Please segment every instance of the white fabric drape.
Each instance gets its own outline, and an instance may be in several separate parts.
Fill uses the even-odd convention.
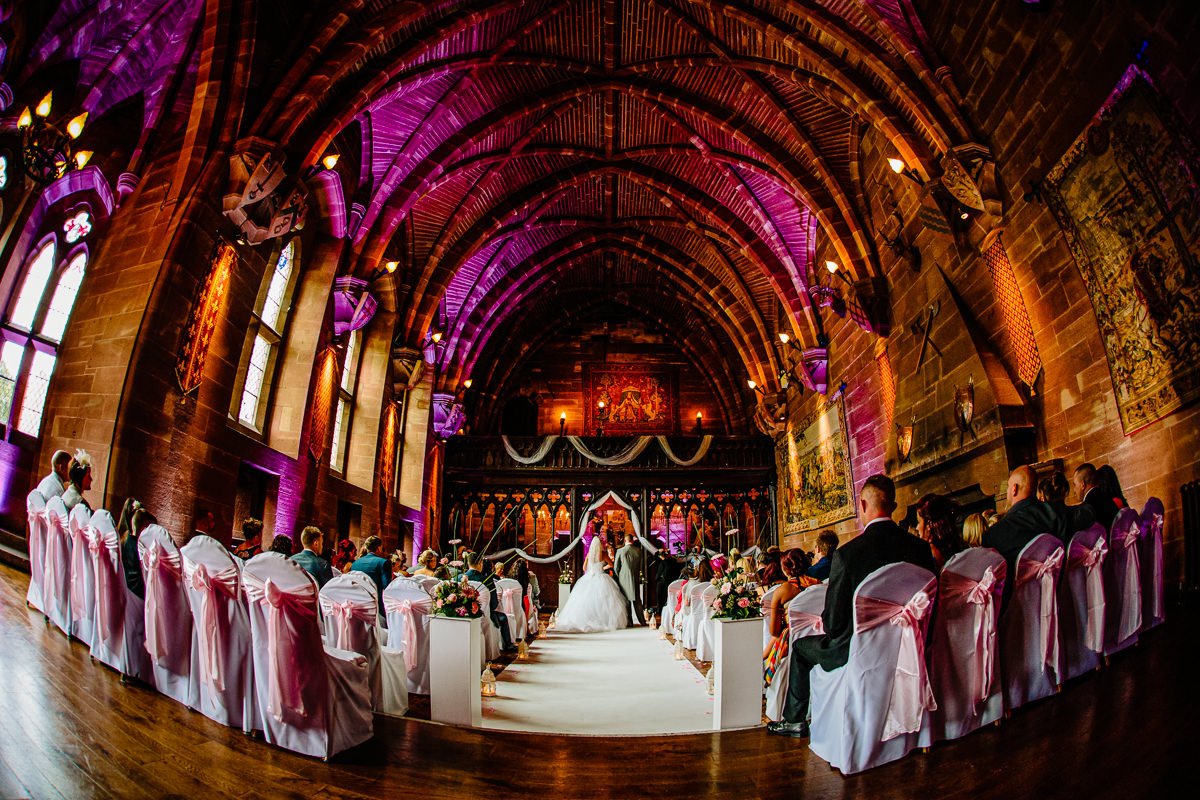
[[[634,437],[627,446],[613,456],[607,457],[600,456],[592,452],[583,441],[581,437],[573,436],[565,437],[575,450],[595,464],[602,466],[619,466],[629,464],[644,452],[652,439],[656,439],[664,454],[674,463],[680,466],[689,467],[701,461],[707,453],[713,439],[713,435],[704,435],[697,450],[690,459],[682,459],[673,452],[666,436],[644,436]],[[512,444],[506,435],[501,437],[507,455],[520,465],[529,466],[540,463],[550,452],[560,437],[556,435],[546,436],[532,455],[528,456],[521,455]]]
[[[630,516],[638,543],[651,553],[656,553],[659,549],[643,537],[639,518],[633,506],[626,502],[612,490],[594,501],[582,514],[577,523],[577,534],[563,550],[553,556],[542,558],[529,554],[521,548],[511,548],[484,557],[493,561],[505,559],[516,553],[530,562],[545,564],[557,562],[571,552],[582,539],[586,522],[591,513],[611,499],[623,508],[630,512]]]

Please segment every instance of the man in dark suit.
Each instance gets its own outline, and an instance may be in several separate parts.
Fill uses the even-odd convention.
[[[670,554],[664,546],[658,550],[652,557],[652,561],[655,566],[655,583],[656,587],[655,600],[655,605],[659,606],[665,603],[667,598],[668,585],[679,578],[684,566],[681,560]]]
[[[317,583],[319,588],[324,586],[332,577],[332,570],[329,563],[319,555],[323,544],[323,537],[322,532],[317,526],[308,526],[301,532],[301,541],[303,548],[300,552],[291,557],[291,560],[297,563],[313,576]]]
[[[494,626],[498,628],[502,641],[502,649],[508,650],[513,647],[506,616],[499,609],[498,595],[495,584],[495,576],[490,572],[484,573],[484,559],[482,554],[474,552],[465,552],[465,559],[469,570],[464,574],[468,581],[481,583],[489,590],[489,616]]]
[[[1104,526],[1109,531],[1118,512],[1118,507],[1113,497],[1107,494],[1097,486],[1097,469],[1090,463],[1085,463],[1077,467],[1073,476],[1073,487],[1082,504],[1091,507],[1095,514],[1096,521]]]
[[[1010,474],[1007,489],[1007,497],[1010,504],[1009,509],[1000,520],[983,534],[982,545],[998,551],[1006,560],[1007,570],[1001,607],[1006,607],[1016,579],[1016,561],[1022,549],[1035,537],[1042,534],[1051,534],[1065,543],[1071,534],[1067,529],[1067,521],[1055,512],[1054,508],[1036,498],[1037,479],[1034,470],[1028,466],[1020,466]]]
[[[891,563],[907,562],[936,573],[937,567],[928,543],[902,531],[890,518],[896,507],[894,483],[884,475],[872,475],[865,483],[860,494],[860,518],[866,522],[863,533],[834,551],[825,605],[822,616],[825,634],[797,639],[790,653],[788,690],[781,721],[768,724],[769,732],[800,738],[808,738],[809,674],[815,664],[831,670],[845,665],[848,659],[854,623],[853,598],[855,590],[874,571]]]

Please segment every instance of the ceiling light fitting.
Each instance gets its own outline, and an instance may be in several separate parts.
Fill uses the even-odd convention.
[[[21,138],[24,171],[31,179],[42,185],[47,185],[75,169],[82,169],[94,154],[87,150],[74,150],[74,140],[80,136],[88,118],[88,111],[83,111],[68,122],[64,132],[48,120],[52,107],[52,92],[48,92],[31,112],[27,106],[19,116],[17,125]]]

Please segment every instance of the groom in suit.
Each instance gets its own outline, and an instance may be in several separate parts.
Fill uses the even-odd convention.
[[[822,617],[825,633],[796,639],[789,655],[789,684],[781,721],[768,724],[768,732],[799,738],[808,738],[809,674],[813,666],[819,664],[828,671],[847,664],[853,632],[854,618],[853,596],[856,589],[875,570],[892,563],[907,562],[937,574],[937,567],[928,543],[901,530],[890,517],[896,508],[894,483],[884,475],[878,474],[868,478],[860,493],[860,517],[866,524],[861,534],[833,552],[828,588]]]
[[[633,625],[640,625],[644,617],[643,607],[639,590],[644,564],[644,557],[641,547],[636,544],[634,534],[626,533],[624,537],[625,544],[617,551],[614,561],[614,570],[617,582],[627,601],[633,605],[634,613]]]

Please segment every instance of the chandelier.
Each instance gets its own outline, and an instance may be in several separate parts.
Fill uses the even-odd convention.
[[[22,111],[17,123],[22,139],[23,167],[26,174],[39,184],[46,185],[72,170],[84,167],[92,155],[92,151],[82,150],[74,151],[73,142],[81,133],[88,116],[86,110],[69,121],[64,132],[48,120],[52,103],[52,92],[48,92],[32,111],[27,107]]]

